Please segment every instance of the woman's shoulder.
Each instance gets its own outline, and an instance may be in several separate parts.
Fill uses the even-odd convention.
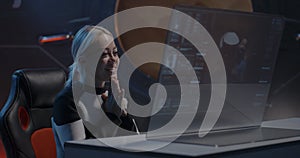
[[[74,102],[72,88],[73,87],[68,85],[64,87],[57,95],[54,102],[54,110],[59,109],[66,108],[70,108],[69,106],[73,107],[74,105],[75,107]]]
[[[54,102],[53,109],[53,113],[54,121],[59,125],[72,122],[80,119],[77,112],[73,97],[72,88],[71,86],[66,86],[63,90],[58,93]]]
[[[56,102],[59,100],[64,99],[69,100],[69,99],[73,100],[72,86],[68,86],[70,85],[66,86],[57,94],[57,95],[55,99],[55,103]]]

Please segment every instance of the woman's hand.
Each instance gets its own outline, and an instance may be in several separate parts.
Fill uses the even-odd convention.
[[[117,92],[117,96],[114,97],[117,99],[118,99],[118,103],[122,104],[118,106],[121,108],[121,115],[123,116],[127,116],[127,109],[128,101],[125,97],[125,90],[120,88],[119,81],[116,76],[112,76],[111,79],[111,84],[113,84],[115,85],[112,87],[116,87]]]

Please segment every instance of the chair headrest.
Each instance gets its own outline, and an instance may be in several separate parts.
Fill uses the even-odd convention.
[[[32,108],[41,108],[52,107],[56,95],[64,86],[65,81],[66,79],[66,75],[64,71],[60,69],[48,69],[42,68],[44,69],[25,69],[17,70],[13,75],[13,80],[15,79],[17,82],[17,87],[19,84],[21,91],[22,89],[24,93],[28,102],[28,106]]]

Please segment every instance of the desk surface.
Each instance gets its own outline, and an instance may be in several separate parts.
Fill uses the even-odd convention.
[[[110,157],[141,157],[139,156],[148,157],[162,157],[166,156],[175,157],[197,157],[222,154],[235,153],[229,157],[231,157],[244,155],[244,157],[257,156],[252,154],[260,154],[260,156],[275,156],[281,157],[286,156],[285,153],[293,154],[287,157],[297,156],[298,157],[300,153],[300,136],[257,142],[226,146],[218,147],[211,146],[176,143],[171,143],[164,147],[152,151],[144,152],[145,147],[155,147],[163,145],[165,142],[149,140],[146,140],[146,135],[137,135],[133,136],[128,136],[108,138],[94,139],[78,141],[70,141],[65,144],[65,158],[98,157],[100,155]],[[265,127],[300,130],[300,118],[291,118],[289,119],[269,121],[263,122],[262,126]],[[117,146],[120,151],[105,144],[112,144]],[[247,153],[247,155],[243,154]]]

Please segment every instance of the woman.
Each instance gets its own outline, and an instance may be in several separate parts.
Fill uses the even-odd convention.
[[[102,27],[96,26],[85,26],[77,32],[74,38],[71,51],[74,62],[70,67],[69,79],[66,83],[65,87],[57,96],[54,105],[53,117],[52,121],[57,149],[57,157],[63,157],[64,142],[70,140],[79,140],[97,137],[101,137],[114,136],[118,135],[118,128],[106,126],[105,120],[109,120],[119,127],[131,131],[135,131],[134,121],[127,115],[127,101],[124,97],[124,91],[120,88],[117,76],[117,72],[119,64],[119,59],[118,52],[111,33]],[[117,96],[114,97],[120,100],[121,108],[117,105],[111,91],[111,83],[117,90]],[[97,58],[99,49],[103,51],[97,65],[92,65],[91,59]],[[75,94],[74,87],[80,90],[80,92]],[[89,97],[93,99],[85,99]],[[102,109],[105,113],[101,113]]]

